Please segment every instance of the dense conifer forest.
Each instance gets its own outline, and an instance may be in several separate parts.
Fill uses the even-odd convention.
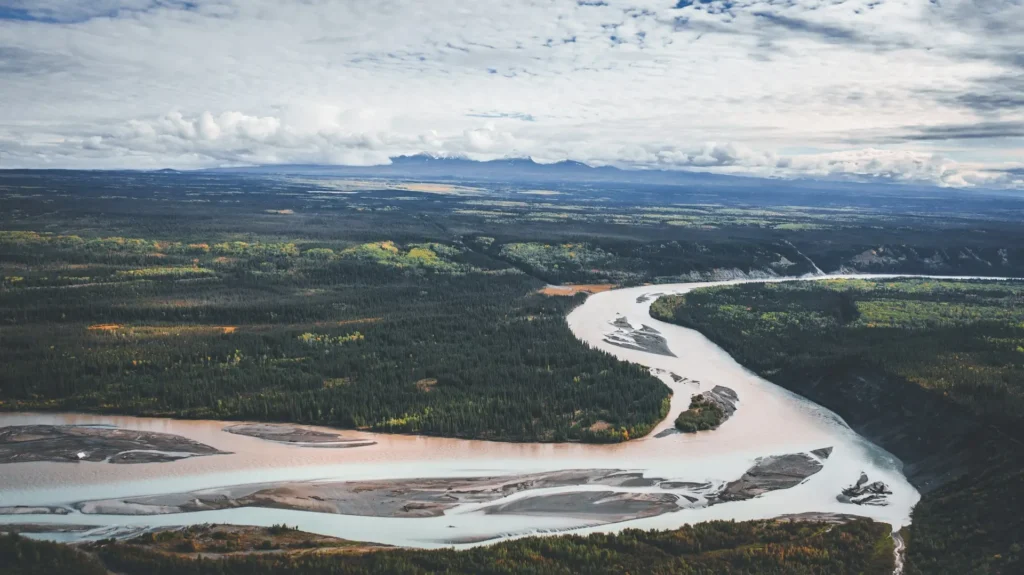
[[[0,177],[0,410],[66,410],[182,417],[303,422],[351,428],[518,441],[621,441],[643,435],[667,413],[668,389],[646,371],[580,344],[567,328],[564,316],[586,296],[552,297],[537,292],[549,282],[616,285],[857,271],[1024,277],[1024,202],[1010,196],[905,196],[891,192],[815,194],[779,190],[769,198],[747,192],[650,186],[447,183],[434,184],[313,177],[10,171]],[[908,476],[925,492],[908,539],[911,573],[973,572],[1012,573],[1020,560],[1021,428],[1019,287],[1008,284],[1003,292],[980,283],[936,289],[895,282],[899,285],[762,286],[687,296],[709,302],[692,315],[669,310],[675,321],[696,326],[748,366],[843,415],[853,426],[906,461]],[[452,572],[571,571],[582,569],[679,573],[891,573],[891,541],[877,525],[775,527],[752,523],[704,525],[664,534],[529,539],[462,553],[406,551],[364,555],[341,564],[310,555],[299,563],[273,556],[201,562],[114,543],[88,551],[121,573],[350,572],[424,572],[444,566]],[[93,564],[43,543],[7,538],[2,546],[20,573],[40,573],[62,561],[70,573],[93,573]],[[697,545],[679,549],[678,537]]]
[[[153,550],[144,544],[105,542],[82,546],[82,553],[50,543],[41,543],[14,536],[0,536],[0,566],[3,575],[35,575],[41,566],[58,567],[70,575],[90,575],[109,571],[127,575],[261,575],[265,574],[346,575],[450,573],[472,575],[526,573],[549,574],[589,573],[598,574],[644,573],[675,574],[757,574],[875,575],[893,572],[893,549],[888,526],[863,520],[841,525],[813,523],[760,521],[738,523],[715,521],[671,531],[628,530],[614,535],[596,534],[583,537],[574,535],[523,539],[462,551],[387,550],[366,552],[318,553],[314,552],[255,554],[225,558],[196,559],[194,555]]]
[[[949,203],[908,200],[901,217],[884,210],[853,212],[828,205],[751,207],[747,196],[667,188],[629,190],[595,187],[538,191],[529,186],[433,185],[307,177],[247,177],[205,174],[10,172],[0,175],[0,357],[0,410],[76,410],[184,417],[289,421],[388,431],[527,441],[618,441],[645,434],[666,412],[668,389],[645,372],[578,344],[563,318],[582,299],[538,296],[545,282],[580,281],[616,284],[807,273],[817,266],[807,253],[830,265],[875,271],[906,270],[1007,273],[1024,267],[1016,229],[1005,221],[1022,207],[999,197],[980,203],[974,221],[942,220],[922,216]]]
[[[909,573],[1018,573],[1024,563],[1024,526],[1019,517],[1024,495],[1024,282],[922,280],[834,280],[750,285],[701,289],[682,296],[664,296],[651,305],[652,316],[700,330],[752,370],[837,412],[854,427],[903,459],[908,477],[923,493],[907,537]]]
[[[517,270],[454,245],[383,242],[329,247],[325,243],[213,242],[111,237],[95,238],[4,231],[0,243],[9,261],[44,262],[60,270],[18,279],[0,295],[5,342],[0,358],[6,368],[0,378],[4,409],[62,409],[200,418],[287,421],[377,430],[494,439],[544,441],[617,441],[645,434],[667,411],[668,389],[644,370],[578,344],[566,325],[565,314],[585,297],[550,297],[534,293],[543,284]]]

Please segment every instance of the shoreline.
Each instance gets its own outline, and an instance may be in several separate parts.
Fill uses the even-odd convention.
[[[566,316],[570,327],[580,341],[649,368],[673,390],[670,413],[644,437],[614,444],[513,442],[340,430],[318,426],[281,425],[348,441],[362,442],[359,449],[323,449],[305,442],[235,434],[224,428],[239,425],[265,426],[278,425],[254,422],[164,419],[37,411],[41,418],[102,421],[123,420],[136,427],[192,430],[216,449],[232,448],[223,465],[188,460],[163,463],[169,476],[146,475],[152,464],[130,465],[140,478],[152,477],[151,486],[138,485],[127,491],[100,478],[111,476],[86,463],[97,488],[73,487],[63,493],[98,493],[100,497],[73,497],[80,502],[186,493],[194,489],[222,489],[245,484],[226,475],[253,477],[241,471],[269,465],[271,482],[332,481],[341,482],[446,479],[559,471],[583,462],[591,469],[628,461],[632,470],[682,486],[707,484],[721,486],[744,475],[756,458],[836,449],[821,470],[786,489],[723,504],[697,508],[681,493],[682,511],[595,525],[573,519],[558,522],[538,521],[520,506],[516,515],[489,514],[497,523],[479,523],[486,504],[462,503],[440,510],[418,510],[434,518],[384,518],[389,521],[427,521],[421,527],[411,524],[396,531],[365,516],[346,514],[368,529],[363,539],[429,548],[444,540],[460,541],[474,532],[496,530],[486,542],[516,538],[534,533],[616,531],[627,527],[666,528],[715,519],[765,519],[802,513],[847,514],[870,517],[898,528],[908,522],[909,509],[918,496],[892,464],[893,458],[848,429],[836,415],[749,372],[696,332],[654,320],[648,313],[652,293],[678,293],[711,285],[776,281],[806,281],[846,275],[808,278],[781,278],[688,284],[669,284],[612,290],[591,296]],[[715,431],[657,437],[672,422],[674,414],[691,395],[735,380],[742,400],[735,415]],[[646,325],[663,336],[675,354],[670,356],[615,346],[601,341],[618,316],[628,317],[631,325]],[[835,496],[864,472],[867,468],[873,480],[894,484],[888,507],[868,508],[836,502]],[[192,511],[178,521],[208,522],[211,512],[239,523],[253,516],[234,506],[223,510]],[[363,530],[359,526],[345,527],[309,524],[319,532],[344,536]],[[47,525],[91,517],[101,521],[104,516],[76,514],[49,517]],[[277,510],[285,514],[266,514],[293,523],[302,511]],[[450,537],[431,539],[434,527],[453,527]],[[30,414],[0,411],[0,419],[32,419]],[[157,487],[181,473],[188,479],[169,489]],[[19,490],[40,495],[25,505],[42,506],[45,491]],[[24,475],[56,464],[29,464]],[[125,524],[141,524],[117,514],[110,518]],[[0,481],[20,475],[10,474],[0,465]],[[9,507],[17,502],[0,494],[0,504]],[[913,277],[904,275],[856,275],[852,277]],[[573,514],[558,505],[562,517]],[[679,456],[666,461],[666,450]],[[961,278],[999,281],[1006,278]],[[590,323],[581,325],[579,319],[585,315]],[[32,515],[19,515],[22,524]],[[609,312],[608,302],[619,306]],[[630,492],[618,486],[615,493]],[[782,418],[783,425],[769,423]]]

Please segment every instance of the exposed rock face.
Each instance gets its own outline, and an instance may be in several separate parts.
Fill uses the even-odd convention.
[[[772,268],[778,271],[784,271],[788,268],[797,265],[791,261],[783,255],[780,255],[780,259],[777,261],[769,264],[771,268]]]
[[[843,503],[851,503],[859,505],[864,505],[883,506],[887,505],[887,496],[892,493],[888,488],[886,484],[880,481],[869,483],[869,479],[866,474],[862,473],[855,484],[844,489],[840,495],[837,495],[837,500]]]
[[[780,276],[771,269],[750,269],[748,272],[738,268],[716,268],[708,272],[704,272],[694,271],[674,277],[671,281],[688,282],[723,281],[747,279],[768,279]]]
[[[118,464],[163,462],[198,456],[226,453],[209,446],[180,436],[161,433],[114,428],[104,426],[46,425],[26,425],[0,428],[0,463],[37,462],[106,462]]]
[[[1017,275],[1014,271],[1005,268],[1011,265],[1010,254],[1006,248],[972,248],[968,246],[948,246],[940,248],[916,249],[907,245],[879,245],[854,254],[844,255],[838,273],[851,272],[918,273],[930,273],[943,272],[958,275],[991,274],[995,271],[999,275]]]
[[[907,257],[906,255],[895,250],[888,249],[884,245],[875,249],[870,249],[860,253],[850,259],[850,263],[859,268],[863,267],[878,266],[891,266],[906,261]]]
[[[790,488],[797,485],[823,468],[822,463],[808,454],[800,453],[761,458],[738,480],[728,483],[713,503],[747,500],[771,491]]]

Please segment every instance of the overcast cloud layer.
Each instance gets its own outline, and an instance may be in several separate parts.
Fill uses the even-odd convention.
[[[1024,188],[1024,0],[433,0],[0,0],[0,150],[3,167],[178,168],[277,163],[381,164],[396,155],[423,152],[483,159],[531,156],[540,161],[576,160],[588,163],[790,177],[878,178],[966,187]]]

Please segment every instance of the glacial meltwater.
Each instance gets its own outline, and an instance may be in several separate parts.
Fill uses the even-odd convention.
[[[672,284],[614,290],[593,295],[567,317],[570,328],[580,340],[624,360],[647,366],[674,391],[669,416],[646,437],[615,445],[508,443],[328,430],[341,436],[341,441],[322,445],[301,442],[297,445],[224,431],[239,422],[198,421],[61,413],[9,413],[0,415],[0,425],[103,425],[182,436],[227,453],[150,463],[70,462],[0,463],[0,524],[32,524],[40,537],[66,541],[133,533],[154,527],[209,523],[269,526],[282,523],[310,532],[368,542],[428,548],[471,545],[528,535],[567,532],[617,531],[626,528],[669,528],[712,519],[747,520],[810,513],[859,515],[891,524],[896,530],[907,523],[919,493],[904,479],[898,459],[854,433],[836,414],[750,373],[698,332],[654,320],[647,311],[658,294],[680,293],[718,283]],[[718,386],[732,390],[738,399],[735,413],[716,430],[687,434],[673,432],[674,417],[688,406],[692,395]],[[884,492],[861,505],[836,498],[864,475],[869,483],[884,483]]]

